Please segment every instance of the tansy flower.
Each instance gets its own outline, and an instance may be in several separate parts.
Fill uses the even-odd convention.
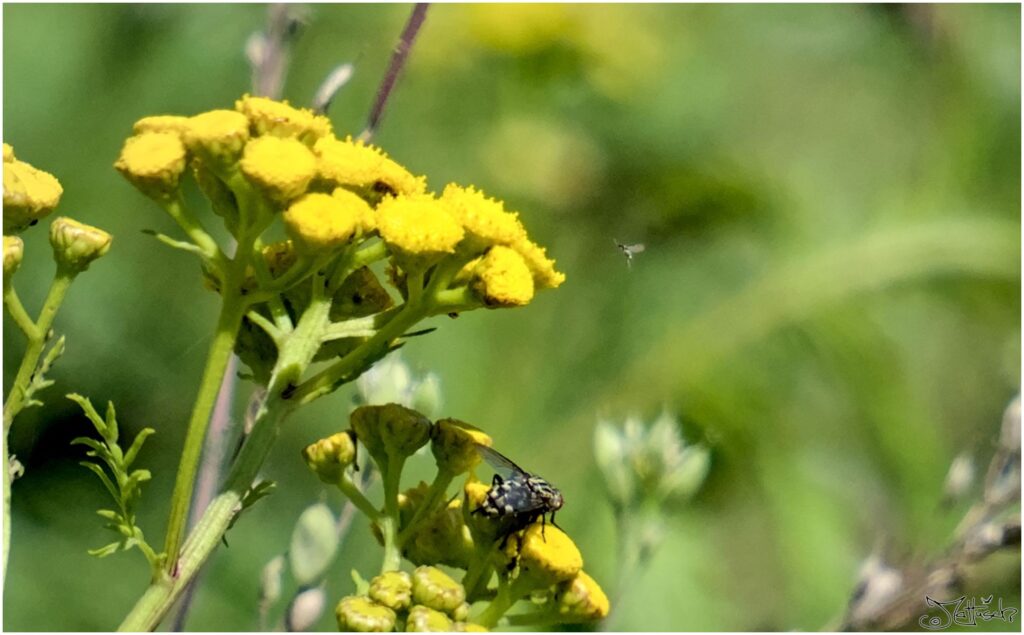
[[[321,138],[332,134],[331,122],[326,117],[318,115],[307,109],[300,109],[290,106],[287,101],[276,101],[268,98],[245,95],[235,103],[235,108],[249,119],[254,136],[269,135],[279,137],[293,137],[310,146]]]
[[[412,580],[408,573],[401,571],[388,571],[372,579],[369,588],[369,597],[378,603],[396,611],[406,609],[410,606],[412,599]]]
[[[521,255],[509,247],[496,246],[489,250],[476,267],[475,272],[475,279],[471,285],[487,306],[496,307],[509,307],[526,305],[534,296],[534,277]]]
[[[395,626],[396,616],[394,611],[365,597],[357,596],[349,596],[342,599],[336,607],[335,611],[339,629],[344,632],[390,632]]]
[[[294,242],[297,249],[308,253],[326,251],[342,245],[351,239],[360,228],[363,215],[367,213],[368,205],[353,193],[347,199],[334,195],[319,193],[310,193],[295,201],[283,214],[285,229]]]
[[[54,176],[31,165],[13,158],[13,148],[10,151],[11,161],[5,160],[3,171],[3,230],[5,234],[19,232],[51,213],[58,204],[63,192],[61,185]],[[5,146],[5,155],[10,147]]]
[[[545,588],[553,584],[573,579],[581,570],[583,565],[582,556],[573,541],[562,531],[551,524],[534,523],[524,531],[519,541],[509,540],[506,546],[506,555],[511,559],[517,557],[521,577],[529,580],[538,588]]]
[[[15,159],[13,147],[6,143],[3,143],[3,162],[8,163],[13,162]]]
[[[412,596],[413,602],[440,611],[451,613],[460,607],[466,599],[464,587],[438,568],[431,566],[420,566],[415,569],[412,575]]]
[[[443,613],[425,606],[419,605],[412,607],[408,615],[406,626],[406,632],[447,632],[452,630],[453,625],[451,619]]]
[[[525,239],[526,233],[516,214],[506,211],[501,202],[489,197],[472,187],[466,188],[450,183],[443,192],[441,200],[447,204],[453,215],[462,225],[467,235],[480,241],[482,246],[499,245],[510,245],[518,240]]]
[[[112,236],[107,232],[97,228],[66,217],[62,217],[52,221],[50,229],[50,240],[57,263],[75,272],[80,272],[86,270],[92,261],[103,256],[108,252],[112,242]]]
[[[308,467],[324,482],[330,484],[338,484],[345,469],[354,462],[356,455],[356,446],[354,436],[350,431],[343,431],[320,440],[308,446],[302,451],[302,455]]]
[[[120,156],[114,165],[116,169],[138,189],[148,196],[155,198],[165,197],[178,188],[179,179],[185,168],[186,160],[186,150],[178,134],[167,132],[145,132],[139,135],[128,138],[123,146]]]
[[[187,120],[187,125],[184,131],[184,140],[189,150],[214,163],[226,165],[236,161],[249,137],[249,121],[243,114],[230,110],[212,110],[195,116]]]
[[[515,242],[512,246],[522,257],[531,271],[535,285],[539,289],[558,288],[565,280],[565,275],[555,269],[555,262],[546,256],[546,250],[534,243],[524,236]]]
[[[463,228],[438,200],[428,195],[388,197],[378,206],[376,217],[378,230],[382,238],[392,247],[406,254],[431,258],[454,252],[455,247],[464,236]]]
[[[574,578],[559,584],[555,596],[555,605],[559,614],[565,617],[588,621],[604,619],[608,614],[610,609],[609,600],[599,585],[587,574],[581,570]]]
[[[315,144],[314,149],[318,158],[318,169],[320,178],[332,184],[358,189],[366,189],[379,195],[386,194],[398,194],[411,195],[424,193],[426,188],[425,179],[421,177],[416,177],[388,157],[380,148],[350,139],[340,140],[333,137],[323,137]]]
[[[490,436],[481,430],[467,423],[454,419],[438,419],[433,428],[431,434],[431,449],[439,468],[455,475],[461,474],[468,471],[481,462],[481,456],[477,449],[477,445],[491,446],[493,442]]]
[[[153,116],[145,117],[137,121],[133,126],[133,134],[138,135],[148,132],[168,132],[180,135],[184,133],[189,124],[189,117],[170,115],[159,115]]]
[[[3,235],[3,271],[5,282],[7,278],[15,273],[19,267],[22,261],[24,249],[24,244],[21,238],[16,236]]]
[[[251,140],[245,147],[240,164],[241,170],[248,180],[266,192],[268,196],[276,202],[286,202],[303,194],[316,173],[316,160],[308,148],[296,139],[266,136]]]
[[[360,229],[363,234],[368,234],[376,228],[376,222],[373,210],[369,205],[365,205],[359,208],[365,211],[361,214],[360,221]],[[342,187],[334,188],[332,194],[336,196],[341,200],[350,200],[354,194],[349,190]]]

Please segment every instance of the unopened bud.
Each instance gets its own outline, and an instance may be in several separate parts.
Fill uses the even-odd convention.
[[[609,600],[604,592],[594,579],[581,570],[574,578],[558,585],[555,595],[555,602],[559,614],[565,617],[585,621],[591,621],[603,619],[608,615],[610,608]]]
[[[379,463],[391,457],[399,457],[404,458],[412,455],[429,440],[431,425],[430,421],[420,413],[393,403],[382,406],[363,406],[353,411],[350,418],[351,424],[358,438]]]
[[[417,605],[412,607],[408,616],[406,628],[406,632],[447,632],[452,630],[453,626],[451,619],[443,613],[426,606]]]
[[[396,620],[394,611],[365,597],[359,596],[349,596],[342,599],[336,607],[335,611],[340,631],[352,632],[389,632],[393,630]]]
[[[388,571],[374,578],[370,581],[369,594],[370,598],[380,604],[397,611],[406,609],[411,605],[412,591],[412,580],[408,573],[400,571]]]
[[[464,588],[458,583],[438,568],[430,566],[422,566],[413,571],[412,582],[413,602],[446,613],[452,613],[464,603],[466,598]]]
[[[330,484],[338,484],[346,468],[354,462],[356,455],[356,444],[351,431],[343,431],[320,440],[308,446],[302,451],[302,455],[308,467],[324,482]]]
[[[24,247],[24,243],[20,237],[3,235],[3,273],[5,281],[16,272],[22,262]]]
[[[60,217],[53,221],[50,228],[50,241],[57,263],[76,273],[86,270],[92,261],[103,256],[108,252],[112,242],[112,237],[109,233],[97,228],[66,217]]]

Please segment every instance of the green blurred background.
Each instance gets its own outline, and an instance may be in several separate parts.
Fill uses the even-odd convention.
[[[862,560],[884,538],[907,560],[940,553],[963,509],[937,511],[946,467],[966,447],[987,463],[1004,409],[1020,383],[1020,7],[1012,5],[818,6],[437,6],[433,6],[375,141],[437,188],[449,181],[474,184],[507,201],[568,275],[568,283],[519,310],[468,313],[404,348],[411,367],[441,376],[446,414],[485,427],[501,449],[561,487],[568,503],[558,519],[583,549],[588,571],[610,589],[616,576],[614,524],[592,456],[592,430],[598,418],[653,417],[666,405],[681,418],[686,437],[714,448],[709,482],[691,504],[670,514],[671,534],[648,568],[626,581],[609,629],[817,629],[842,613]],[[15,484],[13,547],[4,600],[4,627],[9,630],[114,629],[148,581],[143,559],[134,554],[95,560],[84,552],[108,541],[94,510],[107,502],[69,442],[89,425],[61,394],[73,391],[116,403],[124,426],[157,428],[140,461],[156,475],[144,495],[141,525],[160,543],[176,461],[216,312],[216,297],[204,289],[192,258],[159,245],[140,230],[174,231],[169,220],[118,176],[111,166],[135,119],[152,114],[189,114],[230,105],[251,83],[242,44],[266,19],[262,5],[4,5],[4,137],[20,158],[57,175],[66,190],[59,211],[113,232],[114,249],[75,284],[57,322],[69,341],[43,408],[26,412],[13,426],[13,449],[27,470]],[[264,471],[280,488],[239,522],[210,563],[188,625],[195,630],[254,630],[259,570],[286,546],[296,515],[324,492],[298,458],[303,445],[346,425],[351,387],[293,417]],[[330,112],[339,134],[360,131],[409,5],[313,6],[295,50],[284,96],[303,105],[332,66],[351,60],[357,69]],[[375,571],[380,554],[363,522],[355,523],[326,587],[332,602],[352,589],[348,570]],[[44,227],[26,233],[26,260],[15,281],[26,305],[38,307],[52,271]],[[1020,608],[1019,552],[989,565],[979,590]],[[22,337],[4,318],[5,393],[23,350]],[[612,240],[647,244],[630,270]],[[336,511],[342,504],[336,491],[325,498]]]

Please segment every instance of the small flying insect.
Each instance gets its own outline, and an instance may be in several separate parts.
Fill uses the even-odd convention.
[[[624,255],[626,259],[628,268],[631,268],[631,266],[634,256],[645,251],[645,244],[640,243],[629,245],[618,242],[616,238],[612,240],[618,248]]]
[[[480,506],[472,512],[496,519],[509,519],[510,521],[502,542],[503,548],[510,535],[532,524],[540,517],[542,525],[542,538],[546,519],[546,515],[550,513],[550,522],[557,527],[555,520],[555,514],[563,505],[562,493],[544,479],[527,472],[506,457],[490,447],[479,445],[476,447],[486,462],[496,470],[506,475],[495,474],[490,488]]]

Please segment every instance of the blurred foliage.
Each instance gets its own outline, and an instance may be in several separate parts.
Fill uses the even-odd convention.
[[[957,516],[937,511],[946,469],[963,447],[988,447],[1020,382],[1020,7],[1012,5],[696,5],[686,6],[439,5],[432,7],[376,140],[394,157],[438,184],[451,180],[476,184],[516,208],[568,277],[566,285],[524,309],[434,320],[439,331],[405,346],[412,367],[436,373],[445,386],[446,412],[487,429],[500,449],[525,461],[561,489],[567,500],[558,520],[575,536],[597,581],[616,576],[614,523],[590,450],[597,418],[653,417],[666,405],[683,420],[684,436],[713,450],[708,483],[680,514],[674,514],[658,556],[626,583],[630,591],[605,625],[613,629],[815,629],[842,613],[862,562],[882,537],[921,557],[942,548]],[[171,224],[110,167],[134,120],[153,113],[190,114],[231,104],[250,84],[242,44],[266,17],[260,5],[4,5],[4,135],[20,157],[58,176],[66,191],[59,210],[115,234],[111,254],[72,290],[56,326],[68,339],[47,405],[26,413],[13,430],[12,448],[27,470],[14,487],[14,527],[3,627],[14,630],[104,630],[115,627],[147,583],[146,563],[123,557],[93,560],[85,552],[103,536],[92,515],[104,495],[76,464],[82,451],[68,444],[83,424],[72,403],[53,398],[59,388],[113,401],[125,421],[159,430],[146,447],[153,478],[137,521],[152,536],[161,536],[174,472],[217,306],[191,258],[158,245],[141,230],[172,231]],[[261,567],[287,544],[296,518],[322,491],[298,455],[307,443],[344,427],[352,388],[290,420],[265,471],[280,487],[237,525],[209,565],[188,621],[192,630],[255,629]],[[337,130],[359,132],[409,7],[315,5],[295,50],[284,96],[302,105],[333,66],[351,60],[356,72],[330,110]],[[25,260],[16,280],[26,305],[38,307],[52,271],[42,229],[26,232]],[[351,592],[348,570],[373,568],[372,536],[357,522],[326,581],[330,598]],[[1020,608],[1019,554],[991,565],[975,590]],[[4,371],[9,379],[24,349],[17,329],[4,327]],[[648,245],[629,269],[612,239]],[[328,614],[315,626],[333,628]]]

